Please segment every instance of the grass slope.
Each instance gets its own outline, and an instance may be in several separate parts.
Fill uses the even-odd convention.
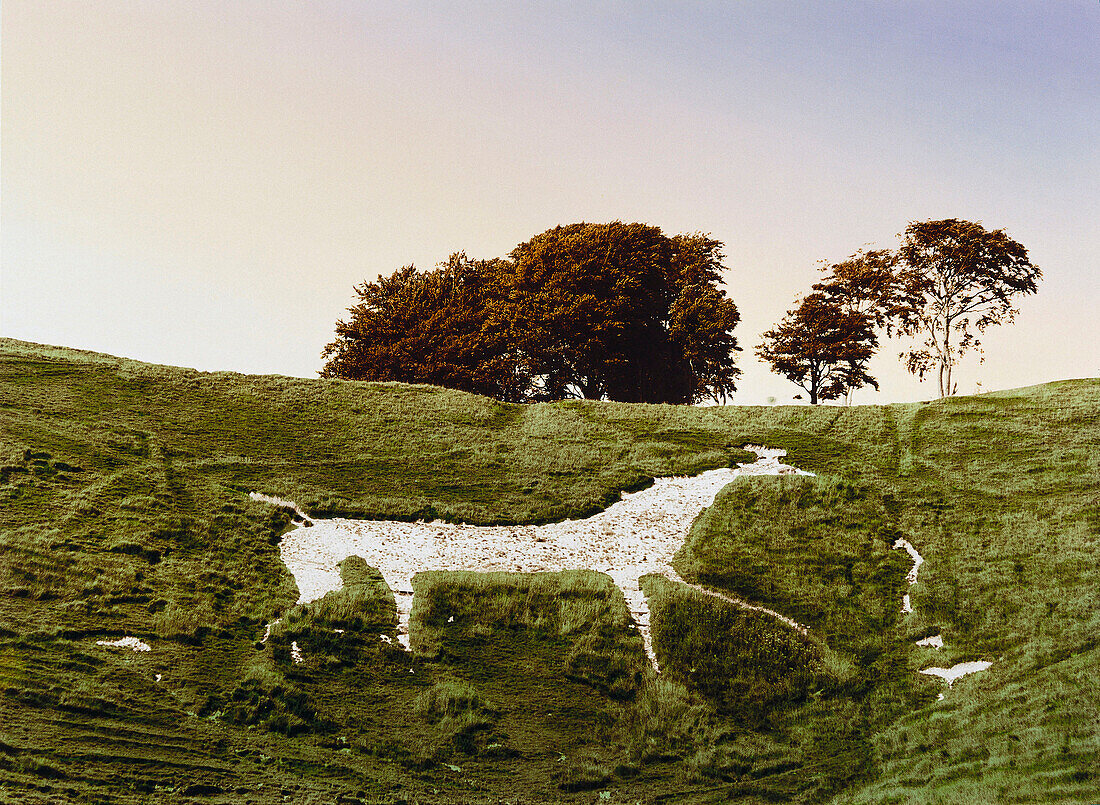
[[[1089,802],[1100,795],[1100,381],[1077,381],[926,404],[849,408],[695,408],[579,402],[519,407],[433,387],[203,373],[0,339],[0,685],[0,801],[51,802],[591,801],[597,788],[618,801]],[[685,587],[651,579],[655,643],[665,673],[655,679],[612,585],[600,574],[424,574],[417,579],[412,656],[393,646],[393,598],[375,572],[356,559],[344,562],[345,589],[301,608],[276,546],[291,514],[248,500],[251,489],[296,500],[314,516],[439,517],[477,523],[543,522],[589,514],[657,475],[692,473],[744,459],[746,442],[786,447],[792,463],[820,474],[812,479],[746,479],[726,489],[696,524],[676,563],[686,578],[772,606],[812,627],[808,641]],[[914,673],[919,667],[977,658],[995,661],[987,672],[962,679],[942,702],[939,681]],[[916,614],[900,617],[908,557],[888,546],[903,534],[927,559],[911,595]],[[150,653],[103,648],[95,641],[128,634],[150,641]],[[948,645],[939,652],[914,646],[914,640],[941,631]],[[264,643],[265,623],[286,614]]]

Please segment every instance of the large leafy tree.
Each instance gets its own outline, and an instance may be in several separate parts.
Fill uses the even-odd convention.
[[[360,302],[349,310],[349,318],[336,323],[336,337],[321,354],[328,359],[321,375],[346,379],[429,383],[483,394],[509,401],[523,400],[531,383],[522,364],[507,347],[507,329],[500,326],[500,305],[495,301],[496,289],[508,268],[504,261],[474,261],[459,252],[432,271],[422,272],[409,265],[387,277],[355,287]]]
[[[516,344],[532,361],[532,372],[545,380],[540,396],[549,400],[566,397],[605,398],[619,401],[688,403],[709,397],[721,398],[733,391],[738,373],[732,354],[739,349],[731,332],[740,318],[736,308],[721,289],[721,243],[702,235],[664,236],[656,226],[615,222],[608,224],[581,223],[553,228],[516,247],[510,255],[516,269],[509,296],[513,311],[512,320],[523,324]]]
[[[515,266],[509,293],[513,321],[523,322],[516,343],[531,359],[533,372],[544,379],[543,395],[551,400],[570,396],[621,399],[627,386],[642,384],[639,356],[663,352],[662,334],[653,314],[660,306],[662,279],[661,265],[669,262],[668,241],[655,226],[615,224],[575,224],[553,228],[516,247],[509,255]]]
[[[478,392],[511,401],[550,400],[577,397],[639,402],[691,403],[708,397],[720,399],[735,390],[737,345],[732,332],[740,316],[721,288],[722,244],[701,234],[667,237],[655,226],[615,222],[608,224],[575,224],[553,228],[516,247],[507,260],[473,261],[459,254],[433,272],[417,272],[411,267],[355,288],[360,300],[346,321],[337,322],[337,339],[322,353],[328,361],[322,374],[333,377],[432,383]]]
[[[901,326],[902,333],[923,339],[922,343],[902,355],[908,369],[922,380],[932,370],[936,370],[941,398],[954,394],[957,387],[952,374],[961,357],[972,348],[980,348],[979,334],[994,325],[1012,321],[1018,311],[1012,306],[1015,296],[1036,293],[1041,270],[1030,262],[1025,248],[1001,230],[988,231],[980,224],[957,219],[910,222],[897,255],[903,269],[904,293],[912,305]]]
[[[868,323],[889,336],[911,318],[915,300],[909,297],[904,277],[898,266],[897,254],[888,250],[860,251],[841,262],[822,268],[826,275],[822,281],[813,285],[813,290],[822,294],[826,301],[837,304],[846,311],[866,317]],[[850,404],[855,387],[849,386],[844,396],[846,404]]]
[[[866,367],[878,344],[870,316],[850,309],[818,292],[809,295],[774,328],[762,334],[763,341],[757,348],[757,355],[772,365],[773,369],[804,389],[809,394],[811,404],[842,397],[848,390],[868,385],[878,388],[877,380],[868,374]]]
[[[736,380],[741,372],[735,365],[734,353],[741,350],[732,332],[741,319],[737,308],[721,289],[723,265],[722,243],[703,234],[698,233],[689,235],[677,235],[671,239],[672,259],[666,281],[668,306],[667,328],[674,358],[681,368],[680,387],[684,393],[682,402],[697,402],[708,398],[723,402],[736,388]]]

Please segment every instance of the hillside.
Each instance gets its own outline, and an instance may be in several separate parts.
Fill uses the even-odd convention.
[[[518,406],[433,387],[204,373],[0,338],[0,802],[494,802],[591,801],[1090,802],[1100,795],[1100,380],[1080,380],[923,404],[853,407],[683,407],[581,402]],[[658,476],[689,474],[751,460],[746,443],[786,448],[789,462],[817,477],[744,479],[726,488],[698,520],[676,562],[684,578],[773,608],[810,627],[802,642],[715,598],[649,577],[660,678],[650,668],[617,589],[601,574],[421,574],[413,604],[414,655],[393,644],[394,598],[380,576],[360,561],[343,563],[344,590],[302,607],[277,549],[292,513],[248,498],[254,489],[295,501],[314,518],[440,519],[477,524],[543,523],[589,515]],[[978,658],[993,664],[950,688],[917,670]],[[901,537],[926,559],[916,584],[907,586],[908,555],[891,547]],[[125,636],[141,638],[149,652],[96,645]],[[301,644],[316,661],[296,665],[290,647]],[[940,633],[943,650],[915,645]],[[899,603],[908,591],[915,612],[903,616]]]

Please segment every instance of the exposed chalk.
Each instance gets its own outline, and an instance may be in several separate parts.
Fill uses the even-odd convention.
[[[960,677],[988,669],[992,663],[987,661],[972,661],[957,664],[951,668],[933,667],[922,669],[920,673],[939,677],[943,679],[949,687]]]
[[[281,622],[281,618],[267,624],[265,630],[264,634],[261,639],[260,643],[266,643],[270,636],[272,628]]]
[[[294,521],[306,524],[311,525],[309,515],[302,511],[295,502],[274,496],[267,495],[254,491],[249,493],[249,497],[254,501],[270,503],[281,508],[291,508],[295,513]]]
[[[359,521],[340,518],[316,521],[311,528],[294,528],[280,542],[280,556],[297,581],[300,603],[308,603],[342,587],[338,563],[350,555],[358,556],[380,572],[394,594],[398,616],[397,640],[408,649],[408,627],[412,604],[412,575],[426,570],[536,572],[588,569],[608,574],[622,590],[643,639],[647,655],[656,664],[651,641],[648,603],[637,582],[641,576],[657,572],[674,581],[682,581],[670,563],[684,541],[694,519],[728,483],[741,476],[793,474],[812,475],[780,462],[786,451],[750,445],[744,448],[759,455],[756,462],[685,477],[657,478],[651,487],[634,493],[624,493],[621,500],[592,517],[537,526],[480,526],[438,522]],[[692,585],[701,591],[743,607],[764,612],[801,631],[806,629],[777,612]],[[253,493],[253,498],[300,511],[293,502]]]
[[[939,677],[945,680],[949,687],[961,676],[985,670],[992,664],[987,661],[973,661],[958,664],[950,668],[933,667],[922,669],[920,673]],[[924,562],[923,558],[912,544],[903,538],[899,538],[892,547],[905,549],[913,560],[913,565],[906,577],[909,585],[916,583],[920,567]],[[939,649],[945,645],[941,634],[936,634],[916,641],[916,646],[929,647]],[[902,613],[913,613],[909,592],[903,596]],[[936,699],[941,700],[945,697],[941,692]]]
[[[907,575],[907,581],[910,586],[917,581],[919,570],[924,561],[923,558],[912,544],[903,538],[898,538],[892,547],[895,549],[904,549],[909,554],[913,561],[913,565]],[[902,603],[902,612],[907,614],[913,612],[910,599],[910,595],[907,591],[903,596]]]
[[[137,638],[128,636],[114,641],[100,640],[96,642],[96,645],[114,648],[128,648],[134,651],[139,651],[146,652],[151,651],[151,646]]]

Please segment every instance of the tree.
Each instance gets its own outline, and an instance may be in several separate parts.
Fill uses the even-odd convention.
[[[661,265],[670,262],[668,241],[655,226],[615,223],[602,225],[584,223],[555,227],[517,246],[509,255],[515,267],[508,292],[513,321],[523,322],[515,343],[532,361],[532,372],[543,379],[542,398],[550,399],[574,397],[622,399],[630,386],[635,396],[642,394],[644,363],[639,357],[664,352],[663,335],[652,314],[659,308],[662,285]]]
[[[922,345],[902,354],[908,369],[922,380],[932,368],[937,369],[940,397],[955,394],[957,385],[953,380],[953,370],[962,356],[972,348],[980,348],[980,342],[974,331],[981,333],[991,326],[1013,321],[1017,311],[1013,306],[1013,298],[1021,294],[1034,294],[1042,271],[1029,262],[1026,247],[1008,237],[1003,230],[988,231],[980,224],[957,219],[910,222],[897,255],[903,268],[904,295],[910,300],[911,307],[900,328],[903,334],[924,338]]]
[[[846,311],[865,316],[876,329],[884,330],[888,336],[910,317],[914,302],[906,294],[906,285],[897,265],[897,254],[888,250],[861,251],[843,261],[823,268],[827,274],[823,281],[813,285],[813,290],[822,293],[826,301],[838,304]],[[845,403],[850,404],[854,387],[849,387],[845,394]]]
[[[360,302],[348,311],[352,316],[336,323],[336,338],[321,353],[328,360],[320,375],[345,379],[429,383],[515,401],[524,399],[531,380],[506,345],[506,334],[499,325],[499,307],[492,296],[507,265],[502,261],[475,261],[458,252],[434,271],[420,272],[410,265],[376,281],[355,287]]]
[[[734,390],[737,371],[732,354],[739,349],[731,332],[739,320],[737,309],[720,288],[722,262],[721,243],[702,235],[664,236],[658,227],[614,222],[607,224],[580,223],[553,228],[516,247],[509,255],[515,265],[514,282],[509,290],[514,320],[523,324],[517,346],[533,360],[532,373],[545,379],[540,399],[576,397],[634,402],[688,403],[709,397],[721,398]]]
[[[801,387],[809,394],[811,404],[844,396],[849,389],[870,385],[877,389],[877,381],[866,372],[866,363],[874,353],[878,343],[870,315],[850,310],[819,292],[808,295],[795,309],[789,311],[777,327],[764,333],[755,354],[771,364],[773,369]]]
[[[617,222],[606,224],[581,223],[555,227],[517,246],[505,260],[471,261],[460,253],[434,272],[417,272],[410,267],[355,289],[361,302],[350,310],[350,319],[337,322],[337,338],[322,354],[329,359],[322,374],[332,377],[436,383],[514,401],[552,400],[576,397],[637,402],[691,403],[711,396],[720,399],[734,390],[738,372],[732,356],[739,350],[731,331],[739,321],[738,309],[721,288],[722,243],[700,234],[666,237],[658,227]]]
[[[901,320],[909,316],[913,301],[906,296],[906,286],[898,265],[897,254],[888,250],[858,251],[842,262],[822,268],[827,274],[823,281],[812,286],[814,291],[823,293],[826,299],[841,304],[845,309],[867,315],[875,327],[885,329],[888,336]]]
[[[667,328],[675,357],[679,359],[682,373],[679,379],[683,393],[683,402],[697,402],[709,398],[722,402],[736,390],[736,380],[741,373],[734,363],[734,352],[741,351],[732,332],[741,319],[737,308],[720,287],[723,268],[722,243],[700,233],[690,235],[678,235],[672,238],[672,254],[671,271],[666,281],[669,293]]]
[[[536,359],[532,372],[546,379],[542,398],[555,399],[571,396],[634,402],[693,402],[708,396],[720,397],[733,390],[737,373],[732,357],[737,345],[731,333],[739,318],[736,308],[720,289],[721,244],[700,235],[666,238],[657,227],[615,222],[608,224],[575,224],[553,228],[518,246],[510,255],[516,267],[511,296],[515,309],[513,320],[523,322],[522,351]]]

